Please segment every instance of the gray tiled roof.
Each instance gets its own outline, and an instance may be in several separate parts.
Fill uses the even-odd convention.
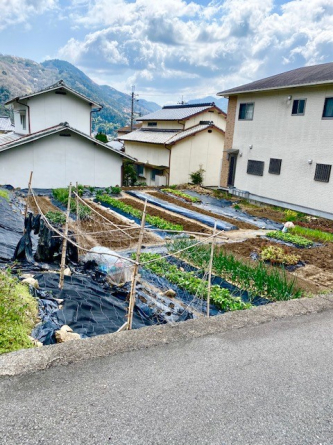
[[[125,136],[119,138],[120,140],[136,142],[149,143],[168,145],[174,144],[180,140],[199,132],[209,128],[214,128],[219,130],[225,132],[212,124],[196,125],[184,131],[175,130],[177,131],[154,130],[148,131],[144,129],[138,130],[131,133]]]
[[[17,100],[23,100],[38,95],[48,92],[56,90],[60,88],[64,89],[70,92],[74,95],[89,103],[90,103],[98,108],[103,108],[103,106],[92,100],[80,93],[66,85],[64,81],[62,80],[61,80],[56,83],[50,86],[36,92],[26,95],[18,97],[17,97],[6,102],[5,105],[7,105]]]
[[[303,67],[276,75],[237,87],[220,92],[218,95],[228,96],[234,94],[275,89],[281,89],[291,87],[332,83],[333,83],[333,63],[327,63],[318,65]]]
[[[192,116],[212,108],[214,107],[217,108],[214,103],[208,104],[182,105],[166,106],[161,109],[137,119],[139,121],[174,121],[187,119]]]
[[[14,129],[14,127],[9,117],[5,116],[0,116],[0,131],[13,131]]]
[[[172,137],[181,130],[172,130],[168,131],[158,130],[148,130],[140,129],[118,138],[120,140],[137,142],[150,143],[160,144],[164,144]]]
[[[94,144],[102,146],[115,153],[123,157],[133,160],[134,159],[130,156],[117,150],[110,146],[70,126],[66,123],[64,123],[41,131],[26,135],[22,136],[15,133],[4,135],[0,137],[0,152],[43,138],[60,132],[66,130],[75,133],[80,136],[93,142]],[[4,137],[7,136],[7,139]]]

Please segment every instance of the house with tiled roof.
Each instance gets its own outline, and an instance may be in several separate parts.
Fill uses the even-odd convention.
[[[67,187],[70,182],[103,187],[122,183],[122,164],[124,158],[132,159],[131,157],[109,145],[97,140],[91,136],[91,113],[100,110],[101,106],[66,85],[62,80],[49,87],[31,94],[14,98],[6,103],[11,109],[14,115],[15,131],[7,134],[0,134],[0,184],[10,184],[15,187],[26,188],[31,170],[33,174],[33,187],[40,188],[48,188]]]
[[[204,168],[204,186],[218,186],[221,173],[221,166],[224,144],[224,134],[226,123],[226,114],[213,103],[206,104],[180,105],[166,106],[157,111],[140,118],[141,128],[128,134],[119,136],[120,141],[124,141],[125,153],[135,158],[140,179],[150,185],[169,185],[186,183],[190,182],[190,174],[196,171],[200,168]]]
[[[220,92],[218,95],[229,98],[227,123],[220,186],[229,189],[231,193],[251,199],[333,219],[333,179],[332,175],[333,155],[333,62],[296,69]]]
[[[0,134],[6,134],[14,131],[14,126],[12,123],[10,118],[6,116],[0,116]]]

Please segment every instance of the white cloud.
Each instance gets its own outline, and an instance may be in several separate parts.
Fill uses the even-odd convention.
[[[21,23],[25,23],[29,18],[37,14],[41,14],[48,10],[56,8],[59,0],[0,0],[0,9],[1,13],[0,27],[0,31],[8,27],[9,26]],[[26,29],[30,29],[28,24],[26,24]]]
[[[72,13],[71,20],[74,25],[89,28],[90,32],[82,40],[71,39],[59,51],[58,56],[76,64],[92,73],[98,71],[98,78],[126,90],[134,83],[143,92],[178,96],[184,93],[191,97],[208,94],[303,65],[331,61],[333,52],[333,0],[292,0],[284,3],[280,8],[271,0],[215,0],[205,7],[197,0],[138,0],[134,1],[118,0],[94,0],[85,4]]]

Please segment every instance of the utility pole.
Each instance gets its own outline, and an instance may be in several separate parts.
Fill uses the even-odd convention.
[[[132,86],[131,101],[131,132],[133,131],[134,123],[134,105],[135,101],[137,101],[136,97],[139,96],[135,94],[135,86]]]

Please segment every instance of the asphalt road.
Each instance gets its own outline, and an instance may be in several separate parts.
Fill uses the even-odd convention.
[[[56,367],[34,374],[0,380],[0,445],[57,445],[156,444],[269,445],[333,445],[333,350],[333,311],[326,312],[280,320],[249,328],[235,329],[225,333],[79,363],[65,367]]]

